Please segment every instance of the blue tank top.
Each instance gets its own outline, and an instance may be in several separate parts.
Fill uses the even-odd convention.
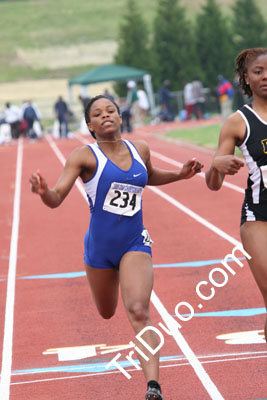
[[[90,225],[89,229],[90,239],[95,243],[101,244],[102,250],[106,247],[115,246],[123,242],[131,242],[143,229],[142,202],[142,193],[148,178],[146,167],[141,157],[132,143],[126,140],[123,141],[128,148],[132,158],[132,164],[128,170],[122,170],[110,160],[106,156],[96,143],[88,145],[94,153],[97,163],[96,169],[92,178],[84,183],[85,190],[87,195],[90,207],[91,213]]]

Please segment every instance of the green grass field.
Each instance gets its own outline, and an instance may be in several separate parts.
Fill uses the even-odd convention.
[[[166,136],[172,138],[185,141],[196,144],[202,146],[206,146],[215,149],[217,148],[220,130],[222,125],[220,124],[215,124],[207,126],[203,126],[192,128],[178,129],[168,132]],[[235,152],[238,156],[242,154],[237,147]]]
[[[0,1],[0,38],[0,81],[3,82],[15,80],[23,76],[27,79],[42,77],[46,78],[71,76],[93,65],[83,65],[82,69],[77,66],[72,70],[67,65],[58,71],[53,71],[44,64],[41,68],[30,67],[22,53],[36,50],[41,52],[48,48],[61,46],[65,48],[102,41],[113,42],[117,40],[119,27],[125,8],[126,0],[111,0],[103,2],[98,2],[94,0],[37,0],[29,1],[22,0],[18,1]],[[137,0],[150,30],[155,8],[150,0]],[[54,56],[57,57],[56,50]]]
[[[202,145],[207,146],[212,148],[216,148],[218,143],[218,139],[221,126],[221,124],[213,124],[215,125],[203,126],[194,128],[190,128],[180,129],[174,130],[167,133],[167,137],[188,141],[194,143],[198,145]]]
[[[16,0],[12,1],[0,0],[0,82],[7,82],[22,78],[28,79],[64,77],[77,74],[86,68],[91,67],[94,63],[83,64],[82,69],[77,62],[75,67],[66,64],[58,68],[49,68],[47,64],[51,61],[47,57],[40,67],[27,62],[27,56],[31,51],[43,53],[46,49],[55,48],[54,58],[60,57],[64,60],[64,53],[57,53],[57,47],[67,48],[87,44],[97,43],[103,41],[110,43],[115,43],[118,37],[119,26],[125,11],[126,0],[110,0],[103,2],[98,2],[94,0]],[[147,25],[148,31],[151,32],[157,6],[157,0],[136,0],[139,9]],[[180,0],[180,4],[185,6],[188,18],[192,19],[199,12],[200,6],[204,4],[206,0]],[[229,12],[234,0],[220,0],[220,5],[225,13]],[[267,0],[256,0],[257,4],[263,11],[265,16],[267,13]]]

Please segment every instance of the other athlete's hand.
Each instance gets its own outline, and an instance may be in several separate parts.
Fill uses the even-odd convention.
[[[244,166],[244,162],[238,158],[234,155],[225,155],[221,156],[217,156],[214,158],[212,166],[219,172],[223,174],[233,175],[237,173],[238,172],[240,168]]]

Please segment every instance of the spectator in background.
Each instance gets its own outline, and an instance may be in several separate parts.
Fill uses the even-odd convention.
[[[121,133],[128,132],[126,133],[130,133],[132,131],[131,120],[131,115],[129,106],[124,98],[120,98],[119,101],[119,106],[122,118],[121,129]]]
[[[108,89],[106,88],[104,91],[103,95],[107,98],[114,101],[115,100],[114,96],[110,93]]]
[[[37,137],[37,134],[34,129],[34,122],[36,121],[40,121],[41,119],[41,114],[38,108],[35,104],[33,104],[31,100],[27,100],[22,106],[21,114],[22,118],[22,121],[26,121],[27,125],[26,132],[23,134],[26,135],[30,138],[33,139]]]
[[[90,98],[86,96],[79,95],[78,98],[81,103],[83,107],[83,111],[85,111],[86,107],[90,100]]]
[[[238,77],[235,77],[233,83],[234,94],[233,97],[233,107],[234,111],[241,108],[246,103],[242,89],[239,83],[239,81]]]
[[[186,118],[185,118],[187,121],[191,119],[191,115],[193,111],[194,112],[195,99],[193,95],[193,87],[192,82],[185,82],[184,89],[184,102],[186,113]]]
[[[5,105],[5,109],[3,115],[3,121],[8,124],[10,125],[11,133],[11,135],[13,139],[17,139],[19,136],[19,128],[21,117],[21,111],[19,107],[15,105],[11,105],[8,101]]]
[[[90,101],[90,97],[86,96],[79,95],[78,98],[82,106],[82,111],[83,111],[80,123],[80,127],[79,129],[81,133],[86,133],[88,132],[88,128],[87,128],[84,116],[84,113],[87,106]],[[56,132],[55,126],[54,129]]]
[[[202,119],[205,113],[205,100],[204,89],[201,81],[197,78],[192,81],[192,93],[194,101],[194,113],[197,119]]]
[[[54,110],[56,115],[56,117],[59,123],[59,134],[60,138],[69,136],[68,135],[69,130],[68,127],[68,121],[70,114],[67,104],[63,99],[62,96],[59,96],[58,100],[55,104],[54,106]]]
[[[140,116],[138,100],[136,84],[134,81],[129,81],[127,84],[128,94],[127,92],[127,97],[126,101],[130,108],[131,116],[132,120],[132,124],[130,124],[134,127],[140,120]]]
[[[218,75],[218,81],[219,81],[217,89],[217,95],[219,99],[221,114],[223,120],[224,122],[231,113],[232,113],[232,109],[233,95],[234,93],[232,84],[228,80],[223,77],[223,75]]]
[[[141,84],[137,86],[139,87],[138,88],[137,93],[138,101],[140,116],[140,123],[143,124],[148,112],[149,108],[149,103],[147,95]]]
[[[171,105],[171,100],[173,96],[170,90],[170,81],[166,79],[163,83],[162,87],[160,89],[158,94],[160,107],[161,109],[160,113],[158,114],[159,118],[163,121],[174,121],[175,117],[175,115],[172,110]]]

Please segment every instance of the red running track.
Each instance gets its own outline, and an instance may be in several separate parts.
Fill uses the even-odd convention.
[[[132,365],[120,364],[131,376],[130,381],[117,369],[106,369],[107,364],[120,352],[119,361],[126,361],[126,357],[132,349],[127,346],[134,338],[120,300],[116,316],[108,321],[102,320],[96,312],[83,271],[83,237],[89,222],[88,205],[76,185],[59,209],[53,210],[44,207],[39,198],[31,193],[28,182],[30,174],[39,167],[52,187],[62,170],[62,163],[71,151],[87,138],[78,136],[70,140],[52,141],[46,139],[33,143],[27,141],[0,147],[1,161],[1,226],[0,319],[1,325],[0,338],[2,345],[0,398],[18,400],[121,399],[144,399],[145,385],[143,374]],[[225,399],[238,400],[267,398],[266,368],[267,353],[262,331],[265,318],[262,299],[245,261],[243,268],[233,262],[228,263],[237,274],[227,274],[227,279],[218,271],[212,274],[215,284],[209,283],[209,273],[215,268],[224,268],[220,262],[239,241],[239,219],[243,195],[240,189],[224,187],[218,192],[211,192],[206,188],[203,176],[197,176],[192,179],[159,187],[154,191],[147,187],[144,196],[144,222],[153,240],[153,258],[155,280],[151,311],[154,325],[163,335],[164,343],[160,351],[160,378],[165,400],[194,399]],[[145,139],[151,147],[153,165],[171,169],[196,155],[208,168],[213,152],[193,146],[166,141],[146,128],[125,136],[128,140]],[[244,167],[241,173],[227,180],[240,188],[245,185],[247,171]],[[216,294],[209,300],[200,299],[195,289],[200,281],[208,281],[200,287],[203,294],[208,297],[213,286]],[[161,321],[173,332],[170,336],[159,327]],[[188,318],[190,305],[196,314],[188,321],[180,320]],[[181,302],[188,304],[179,307],[180,319],[175,314],[176,305]],[[18,148],[21,153],[21,169],[18,164]],[[178,331],[177,324],[183,326]]]

